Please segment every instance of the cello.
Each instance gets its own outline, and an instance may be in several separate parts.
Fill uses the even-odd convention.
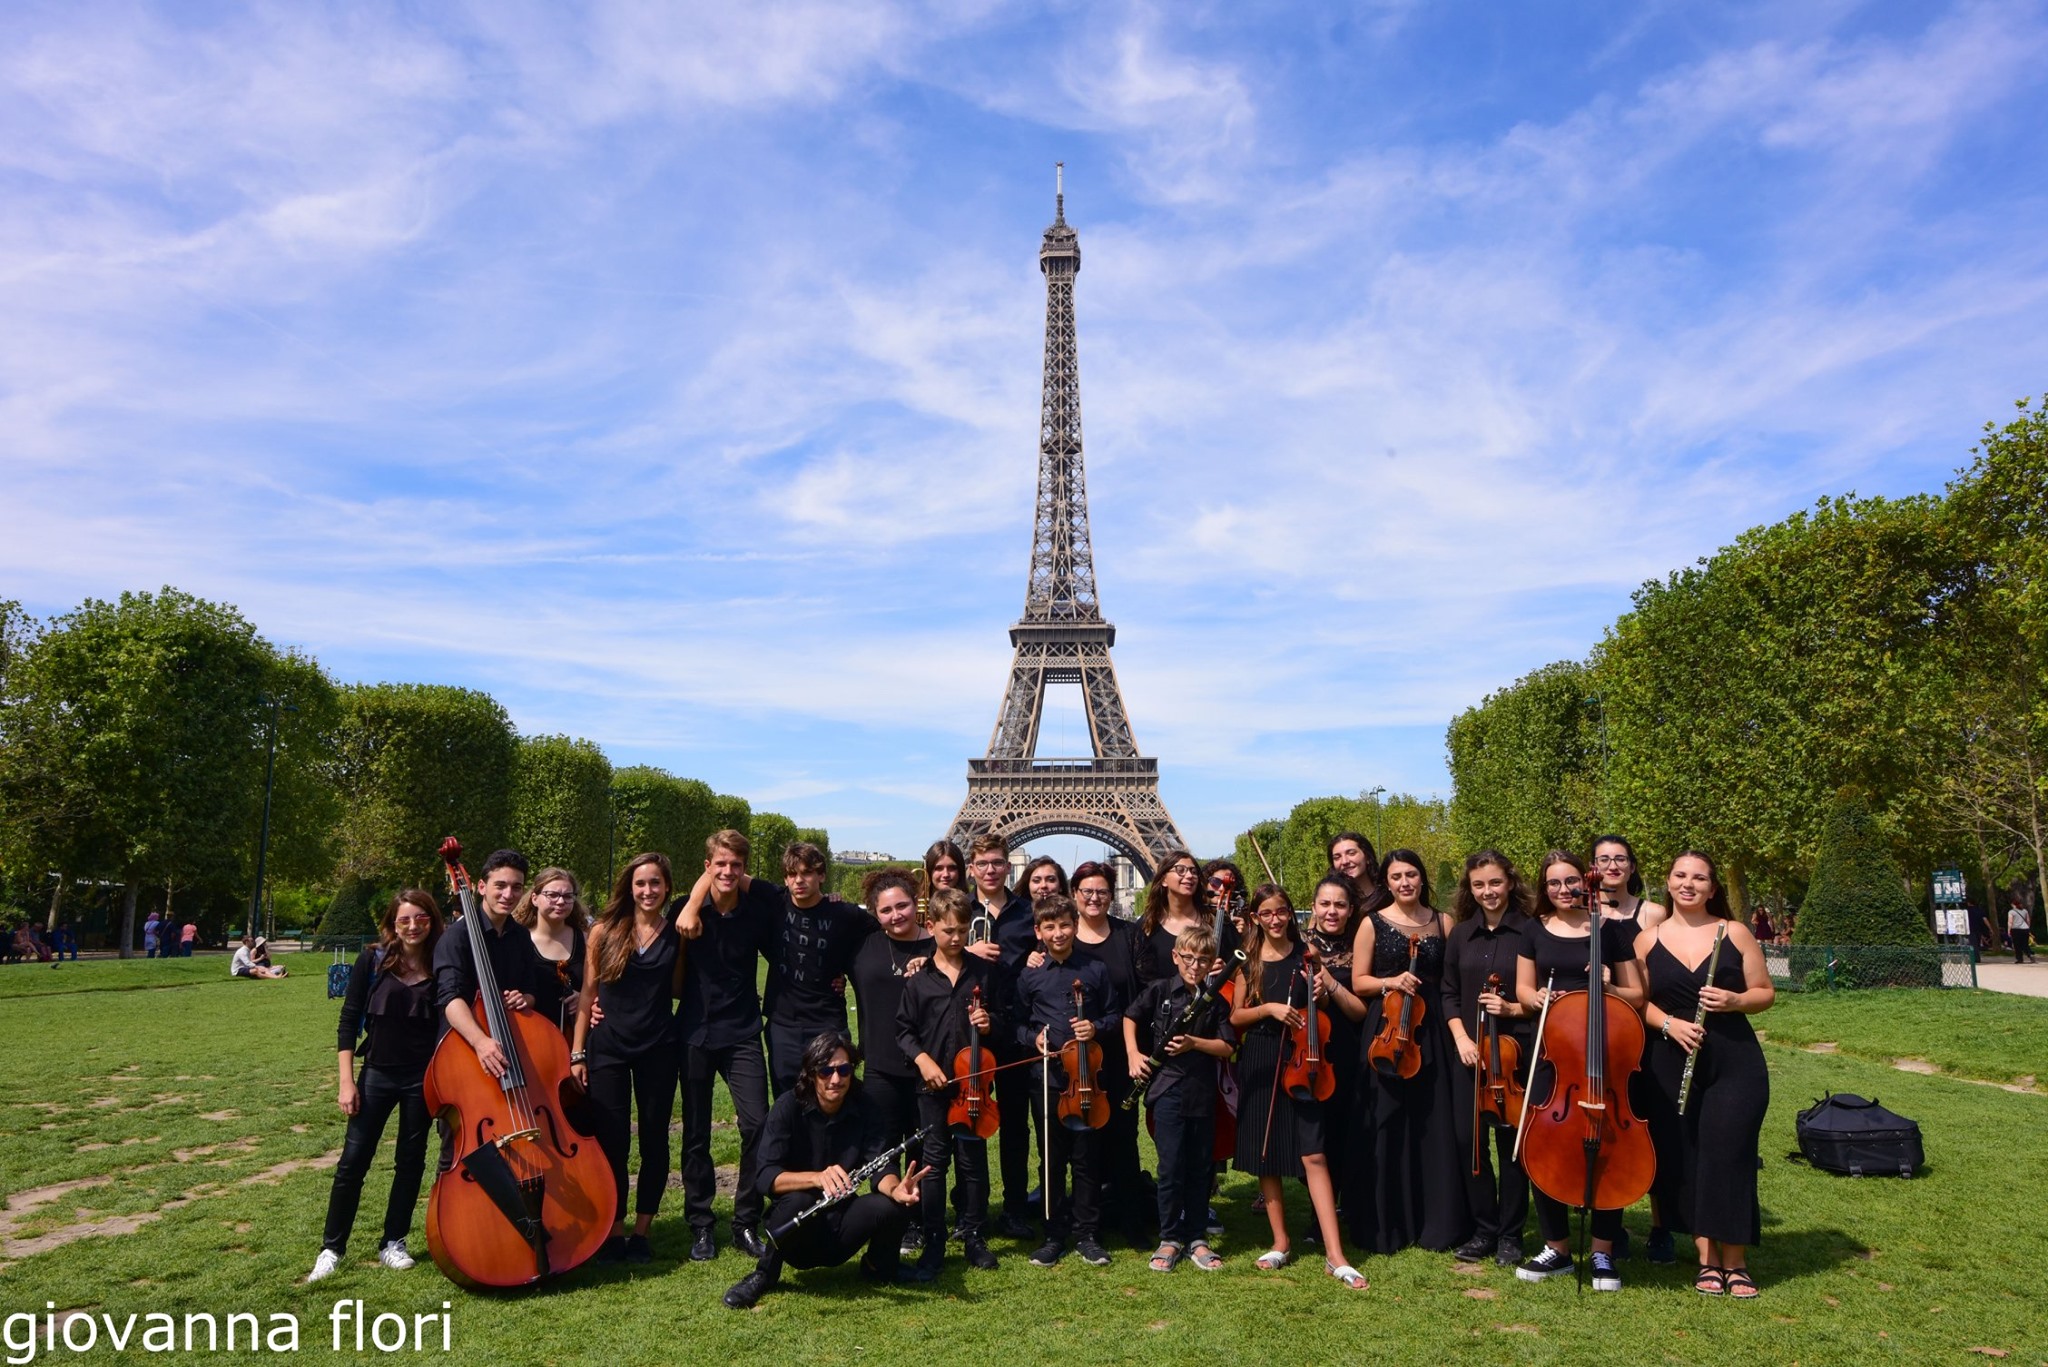
[[[1329,1016],[1318,1007],[1314,976],[1320,955],[1312,943],[1304,941],[1301,977],[1307,982],[1307,1002],[1301,1014],[1301,1025],[1289,1031],[1284,1047],[1277,1086],[1285,1088],[1291,1100],[1299,1102],[1328,1101],[1335,1091],[1336,1076],[1325,1055],[1332,1028]]]
[[[427,1205],[426,1234],[432,1258],[450,1280],[469,1288],[525,1286],[576,1268],[595,1254],[609,1235],[618,1210],[612,1171],[597,1142],[567,1117],[578,1090],[570,1074],[568,1046],[559,1029],[534,1012],[508,1010],[490,960],[482,910],[460,857],[461,845],[450,836],[440,850],[461,903],[479,988],[473,1007],[478,1022],[505,1053],[505,1074],[493,1079],[461,1032],[451,1029],[441,1038],[424,1076],[425,1105],[450,1127],[456,1161],[436,1177]]]
[[[991,1093],[995,1064],[993,1054],[983,1046],[980,1031],[969,1017],[969,1044],[957,1053],[952,1071],[958,1085],[948,1109],[948,1125],[954,1133],[986,1139],[996,1135],[1000,1123],[997,1105]],[[975,986],[971,992],[970,1011],[984,1007],[981,987]]]
[[[1642,1018],[1634,1007],[1604,985],[1600,915],[1583,889],[1578,900],[1588,910],[1588,990],[1559,993],[1548,999],[1538,1047],[1554,1071],[1544,1100],[1525,1106],[1522,1163],[1532,1183],[1548,1197],[1582,1210],[1580,1269],[1593,1210],[1620,1210],[1649,1192],[1657,1163],[1648,1128],[1630,1107],[1628,1078],[1638,1069],[1646,1036]]]
[[[1385,1076],[1412,1079],[1418,1074],[1422,1061],[1421,1047],[1414,1034],[1414,1026],[1426,1016],[1427,1007],[1420,994],[1389,988],[1382,995],[1382,1026],[1368,1046],[1367,1055],[1372,1065]],[[1418,958],[1422,937],[1412,933],[1408,938],[1410,951],[1407,971],[1412,975]]]
[[[1072,1038],[1060,1047],[1059,1056],[1067,1081],[1058,1101],[1057,1118],[1070,1130],[1100,1129],[1109,1122],[1111,1105],[1107,1092],[1095,1084],[1102,1062],[1102,1046],[1094,1040],[1084,1041]],[[1078,1019],[1084,1017],[1084,989],[1077,977],[1071,991],[1074,1015]]]
[[[1525,1089],[1515,1075],[1520,1059],[1520,1043],[1502,1031],[1498,1017],[1490,1011],[1480,1011],[1479,1063],[1474,1086],[1474,1148],[1472,1174],[1477,1177],[1483,1166],[1485,1119],[1489,1116],[1501,1127],[1518,1129],[1525,1102]],[[1503,994],[1503,981],[1497,972],[1487,976],[1486,990],[1497,997]]]

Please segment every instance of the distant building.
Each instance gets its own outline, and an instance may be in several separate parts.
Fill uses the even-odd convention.
[[[858,866],[875,865],[899,862],[893,856],[881,852],[858,850],[840,850],[833,853],[833,861],[841,864]]]

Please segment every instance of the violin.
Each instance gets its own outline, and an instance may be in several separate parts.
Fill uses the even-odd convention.
[[[1069,1130],[1101,1129],[1110,1119],[1111,1105],[1108,1093],[1096,1084],[1104,1053],[1099,1042],[1071,1039],[1060,1048],[1061,1065],[1068,1081],[1058,1100],[1057,1117]],[[1078,977],[1071,989],[1074,1018],[1084,1018],[1084,989]]]
[[[955,1133],[987,1139],[995,1135],[999,1125],[999,1112],[991,1091],[995,1062],[992,1052],[983,1046],[980,1031],[969,1017],[969,1045],[957,1052],[952,1071],[957,1081],[956,1093],[948,1108],[948,1124]],[[982,989],[977,985],[971,991],[970,1010],[983,1008]]]
[[[1314,945],[1305,942],[1301,979],[1307,983],[1307,1003],[1302,1012],[1300,1025],[1289,1030],[1283,1053],[1278,1083],[1295,1102],[1328,1101],[1334,1092],[1336,1076],[1325,1055],[1332,1027],[1328,1013],[1318,1008],[1314,980],[1319,957]],[[1291,1007],[1292,986],[1290,982],[1289,1003]]]
[[[1516,1076],[1520,1057],[1520,1043],[1503,1032],[1497,1015],[1482,1009],[1478,1020],[1480,1060],[1475,1078],[1473,1175],[1478,1175],[1483,1165],[1485,1118],[1491,1116],[1497,1125],[1518,1128],[1525,1103],[1525,1089]],[[1503,980],[1497,972],[1487,977],[1486,990],[1497,997],[1503,994]]]
[[[431,1256],[450,1280],[469,1288],[524,1286],[573,1269],[593,1256],[609,1235],[617,1215],[617,1198],[609,1162],[589,1130],[578,1127],[570,1110],[581,1094],[571,1075],[567,1043],[559,1029],[536,1013],[507,1009],[489,957],[484,913],[460,859],[461,845],[451,836],[440,849],[463,909],[460,933],[468,934],[480,991],[472,1007],[478,1021],[505,1054],[506,1072],[493,1079],[461,1032],[450,1030],[440,1039],[422,1083],[426,1106],[448,1124],[457,1160],[435,1180],[428,1202],[426,1233]]]
[[[1415,1027],[1426,1015],[1427,1007],[1420,994],[1389,987],[1382,995],[1382,1025],[1367,1049],[1368,1060],[1385,1076],[1412,1079],[1418,1074],[1422,1061],[1421,1047],[1415,1036]],[[1408,972],[1413,973],[1418,958],[1422,936],[1410,934]]]
[[[1548,1000],[1538,1047],[1553,1069],[1548,1091],[1541,1101],[1531,1100],[1523,1115],[1523,1165],[1536,1188],[1557,1201],[1589,1211],[1626,1208],[1648,1192],[1655,1176],[1656,1160],[1648,1128],[1630,1107],[1628,1078],[1639,1068],[1646,1032],[1637,1010],[1604,984],[1600,912],[1581,894],[1588,911],[1588,990],[1559,993]]]

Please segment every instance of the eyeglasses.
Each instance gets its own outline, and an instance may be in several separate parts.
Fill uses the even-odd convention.
[[[1083,901],[1107,901],[1111,899],[1112,893],[1107,889],[1083,889],[1076,892],[1077,899]]]
[[[991,871],[1008,868],[1008,861],[1000,859],[985,859],[973,861],[972,867],[980,870]]]
[[[1254,914],[1262,918],[1289,917],[1294,916],[1292,910],[1284,906],[1274,906],[1260,909]]]
[[[822,1065],[818,1068],[817,1072],[820,1077],[839,1078],[850,1078],[855,1071],[855,1067],[850,1063]]]
[[[1579,890],[1583,888],[1583,879],[1578,877],[1563,879],[1545,879],[1545,887],[1552,890]]]
[[[1196,953],[1176,949],[1172,953],[1173,960],[1184,963],[1199,963],[1204,962],[1206,958],[1214,956],[1204,956]]]
[[[539,900],[556,901],[573,901],[576,894],[570,890],[548,890],[538,894]]]
[[[1193,864],[1185,864],[1176,866],[1168,871],[1166,876],[1175,877],[1196,877],[1199,871]]]
[[[1625,866],[1633,861],[1626,855],[1601,855],[1595,857],[1593,862],[1596,866],[1609,867]]]

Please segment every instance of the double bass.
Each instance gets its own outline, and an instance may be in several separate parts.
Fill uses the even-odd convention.
[[[1479,1018],[1479,1059],[1474,1088],[1474,1144],[1472,1173],[1475,1177],[1482,1171],[1487,1117],[1491,1116],[1496,1126],[1518,1129],[1525,1102],[1525,1088],[1515,1075],[1520,1059],[1520,1042],[1503,1032],[1497,1015],[1482,1009]],[[1486,990],[1496,997],[1503,994],[1503,980],[1497,972],[1487,977]]]
[[[993,1053],[983,1045],[980,1031],[969,1016],[969,1045],[957,1052],[952,1071],[957,1083],[956,1091],[948,1109],[948,1125],[954,1133],[986,1139],[996,1135],[1000,1123],[998,1109],[991,1090],[996,1065]],[[984,1008],[981,987],[975,986],[970,995],[970,1010]]]
[[[610,1234],[618,1210],[611,1168],[594,1138],[568,1118],[580,1091],[571,1077],[567,1043],[559,1029],[536,1012],[508,1010],[490,961],[484,913],[460,859],[461,845],[451,836],[440,849],[464,911],[458,933],[468,934],[479,990],[472,1007],[480,1025],[505,1054],[505,1075],[490,1077],[467,1039],[452,1028],[442,1037],[427,1068],[422,1089],[427,1107],[450,1126],[456,1162],[436,1177],[427,1205],[426,1234],[431,1256],[449,1280],[469,1288],[525,1286],[574,1269],[595,1254]]]
[[[1548,1197],[1586,1212],[1625,1209],[1648,1192],[1655,1176],[1656,1156],[1646,1124],[1631,1110],[1628,1079],[1639,1067],[1646,1035],[1638,1010],[1604,985],[1600,914],[1588,895],[1580,894],[1588,915],[1588,990],[1559,993],[1547,1001],[1538,1048],[1554,1070],[1548,1091],[1541,1101],[1530,1100],[1524,1108],[1522,1162],[1531,1182]],[[1589,1222],[1581,1220],[1582,1248]]]
[[[1422,1061],[1421,1045],[1415,1037],[1415,1027],[1426,1015],[1427,1007],[1420,994],[1389,987],[1382,995],[1382,1026],[1367,1048],[1368,1061],[1385,1076],[1413,1079],[1419,1072]],[[1421,935],[1410,934],[1408,972],[1413,974],[1422,941]]]
[[[1059,1055],[1067,1081],[1057,1103],[1057,1119],[1070,1130],[1100,1129],[1109,1122],[1111,1112],[1110,1096],[1096,1083],[1103,1059],[1102,1045],[1094,1040],[1084,1042],[1076,1038],[1062,1044]],[[1071,990],[1074,1017],[1078,1019],[1084,1017],[1084,992],[1082,982],[1076,977]]]

